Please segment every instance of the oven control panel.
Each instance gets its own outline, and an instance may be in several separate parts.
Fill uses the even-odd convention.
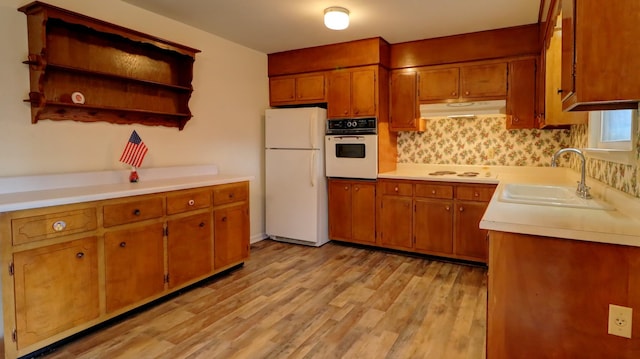
[[[337,134],[377,134],[377,118],[358,118],[356,119],[331,119],[327,120],[326,134],[336,135]]]

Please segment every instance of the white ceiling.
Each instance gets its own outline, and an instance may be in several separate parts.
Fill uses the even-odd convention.
[[[190,25],[234,42],[267,54],[282,51],[380,36],[390,43],[395,43],[508,27],[538,22],[541,0],[327,0],[123,0],[129,3]],[[351,23],[348,29],[341,31],[328,30],[323,24],[323,10],[331,6],[341,6],[349,9]]]

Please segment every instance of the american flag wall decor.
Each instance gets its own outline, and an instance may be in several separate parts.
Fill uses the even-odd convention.
[[[140,167],[141,164],[145,156],[148,151],[147,147],[134,129],[128,141],[120,158],[120,162],[128,164],[135,168]]]

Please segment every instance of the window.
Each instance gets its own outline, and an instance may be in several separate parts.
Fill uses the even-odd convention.
[[[588,155],[591,157],[619,163],[633,164],[633,151],[637,134],[638,110],[610,110],[608,111],[593,111],[589,113],[589,133],[588,148],[585,149]]]

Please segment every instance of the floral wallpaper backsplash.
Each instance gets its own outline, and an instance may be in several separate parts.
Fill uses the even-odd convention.
[[[640,167],[640,129],[637,134],[637,139],[635,153],[636,163],[632,165],[621,164],[597,159],[589,158],[586,165],[587,175],[623,192],[627,193],[636,197],[640,197],[640,172],[638,168]],[[588,125],[575,125],[571,127],[571,138],[570,143],[571,147],[583,148],[588,146]],[[580,161],[574,156],[570,161],[571,167],[579,171],[580,167]]]
[[[421,133],[415,132],[400,132],[398,136],[398,163],[434,164],[485,165],[526,166],[548,166],[553,153],[561,148],[570,147],[572,137],[569,130],[506,130],[506,119],[504,115],[491,115],[489,116],[479,116],[475,119],[458,119],[440,118],[427,120],[426,131]]]

